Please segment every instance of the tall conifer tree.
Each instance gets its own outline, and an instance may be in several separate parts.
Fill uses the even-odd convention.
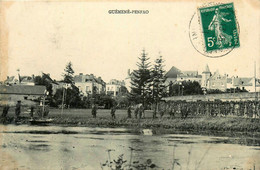
[[[164,81],[165,83],[165,74],[164,65],[164,61],[161,55],[159,55],[159,56],[155,61],[155,63],[152,69],[151,74],[151,81],[149,84],[150,94],[152,97],[153,102],[155,105],[155,109],[153,117],[154,117],[155,119],[158,108],[158,104],[161,99],[163,96],[164,91],[166,86],[165,87]]]
[[[147,57],[147,52],[146,54],[144,49],[141,54],[141,57],[138,57],[139,61],[137,64],[138,69],[133,71],[131,79],[131,91],[130,96],[133,102],[134,101],[136,103],[141,103],[145,106],[148,99],[148,94],[149,90],[147,85],[150,81],[150,71],[151,73],[150,66],[149,57]]]

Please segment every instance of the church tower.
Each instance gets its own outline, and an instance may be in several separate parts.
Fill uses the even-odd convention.
[[[202,80],[201,87],[202,87],[206,88],[208,84],[208,80],[210,77],[211,76],[211,72],[210,72],[208,64],[207,64],[203,72],[202,73]]]

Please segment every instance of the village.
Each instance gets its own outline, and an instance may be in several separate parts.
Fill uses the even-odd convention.
[[[204,71],[199,74],[198,71],[181,71],[173,65],[165,74],[165,79],[164,83],[165,87],[166,97],[176,96],[180,96],[183,89],[182,82],[186,81],[189,82],[198,82],[204,94],[211,93],[223,93],[227,92],[231,93],[250,92],[259,92],[260,88],[260,80],[255,78],[254,76],[250,77],[229,76],[228,74],[221,75],[218,70],[211,72],[209,66],[206,64]],[[62,80],[53,80],[49,73],[42,73],[42,75],[34,76],[20,75],[18,70],[16,76],[7,76],[6,80],[1,83],[0,93],[1,97],[1,106],[5,103],[9,103],[13,106],[16,101],[20,100],[24,103],[26,103],[30,100],[36,99],[45,95],[46,95],[46,90],[50,90],[54,96],[58,89],[67,88],[71,88],[71,86]],[[129,68],[126,72],[127,77],[123,80],[112,79],[107,83],[103,81],[101,77],[98,77],[93,74],[87,74],[79,73],[78,75],[74,75],[73,80],[75,85],[79,90],[81,97],[89,97],[94,95],[92,94],[104,94],[114,98],[120,95],[130,93],[131,91],[131,79],[132,73]],[[169,94],[172,93],[169,85],[178,85],[179,91],[174,94]],[[48,82],[48,85],[44,86],[44,83],[36,81],[40,79],[45,82]]]
[[[259,21],[260,1],[250,0],[209,2],[203,1],[139,1],[56,1],[10,1],[2,0],[0,4],[0,139],[0,170],[21,170],[25,169],[40,170],[98,170],[212,170],[260,170],[260,89]]]
[[[48,116],[52,109],[60,109],[61,115],[63,115],[64,109],[91,109],[92,116],[96,119],[97,109],[111,109],[111,115],[112,119],[116,118],[115,114],[116,110],[121,109],[127,111],[127,117],[131,119],[133,113],[136,118],[145,118],[145,109],[154,118],[166,116],[171,117],[178,115],[182,118],[193,117],[196,115],[232,115],[255,118],[259,117],[259,102],[260,80],[254,76],[250,77],[245,77],[231,76],[227,74],[221,75],[218,70],[211,72],[208,63],[202,73],[198,73],[198,71],[183,71],[173,66],[166,72],[162,66],[163,62],[162,56],[159,56],[155,63],[154,68],[148,68],[147,63],[147,55],[143,49],[140,60],[139,70],[127,70],[125,80],[112,79],[107,83],[99,76],[92,74],[74,73],[73,65],[70,61],[64,69],[63,80],[54,80],[49,73],[42,73],[42,75],[34,75],[30,76],[20,75],[20,69],[17,70],[17,75],[13,76],[7,76],[6,80],[1,82],[0,95],[1,99],[0,103],[3,108],[3,112],[2,117],[6,118],[10,107],[15,107],[15,113],[19,105],[19,114],[16,112],[16,118],[20,116],[20,106],[24,107],[23,112],[34,121],[37,116],[41,119]],[[141,71],[146,65],[148,73],[143,74]],[[46,123],[46,121],[40,120]]]

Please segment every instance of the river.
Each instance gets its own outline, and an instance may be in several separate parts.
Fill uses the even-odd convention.
[[[128,161],[124,165],[130,162],[139,161],[136,165],[145,164],[149,158],[156,165],[156,169],[172,169],[174,159],[174,169],[234,169],[260,169],[260,138],[238,137],[223,137],[183,134],[145,135],[131,132],[131,130],[122,128],[99,128],[77,127],[42,126],[12,125],[4,126],[0,124],[0,169],[54,169],[88,169],[92,170],[101,169],[101,164],[105,163],[109,158],[109,153],[111,160],[117,159],[119,155],[124,154],[123,159]]]

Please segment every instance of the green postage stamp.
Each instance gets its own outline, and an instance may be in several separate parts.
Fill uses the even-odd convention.
[[[205,43],[206,52],[208,52],[218,50],[238,47],[240,46],[239,39],[237,24],[235,14],[233,3],[228,3],[230,4],[224,4],[207,7],[199,8],[199,12],[200,14],[202,27]]]

